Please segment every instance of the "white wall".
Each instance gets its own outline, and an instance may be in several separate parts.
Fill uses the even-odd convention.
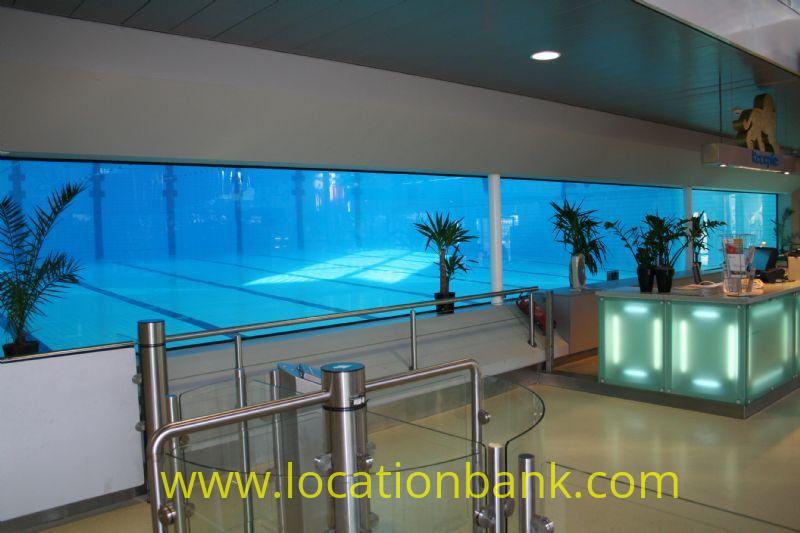
[[[134,429],[139,419],[138,388],[130,381],[136,371],[134,350],[128,349],[0,364],[0,387],[4,404],[0,424],[0,522],[41,511],[143,485],[142,435]]]
[[[579,108],[497,92],[379,70],[261,50],[0,8],[0,148],[13,154],[136,160],[218,162],[361,169],[423,171],[532,177],[554,177],[789,192],[795,188],[795,177],[704,167],[700,163],[700,145],[717,140],[712,136]]]

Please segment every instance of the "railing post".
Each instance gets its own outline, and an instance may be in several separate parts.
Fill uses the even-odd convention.
[[[410,331],[411,353],[411,364],[408,370],[417,370],[418,366],[417,341],[417,332],[416,311],[415,309],[411,309],[409,314],[410,318]]]
[[[534,292],[532,289],[529,293],[529,334],[529,345],[536,348],[535,333],[535,311]]]
[[[523,453],[518,456],[518,477],[520,489],[519,494],[519,525],[518,529],[519,533],[551,533],[555,530],[554,523],[547,518],[536,514],[536,510],[535,501],[538,496],[538,480],[534,474],[535,470],[535,456],[528,453]]]
[[[148,439],[163,425],[167,417],[165,397],[168,392],[168,382],[165,339],[165,325],[163,320],[143,320],[138,322],[137,328],[139,353],[142,369],[142,382],[145,410],[145,420],[146,434]]]
[[[175,492],[174,500],[175,522],[175,529],[176,533],[189,533],[189,526],[187,508],[187,504],[184,493],[179,488]],[[184,465],[185,459],[180,443],[180,437],[173,438],[169,444],[170,454],[169,460],[171,467],[171,475],[176,476],[181,475],[188,482],[185,472]],[[167,415],[166,423],[170,423],[181,421],[181,411],[178,397],[174,394],[165,395]]]
[[[546,306],[545,310],[546,318],[546,329],[545,372],[552,373],[553,370],[555,354],[554,353],[555,331],[554,327],[555,323],[553,316],[553,291],[546,291]]]
[[[524,453],[518,456],[518,483],[520,487],[519,508],[519,533],[535,533],[533,527],[533,522],[535,515],[535,499],[537,496],[537,483],[535,477],[531,475],[535,470],[535,458],[532,454]]]
[[[235,364],[234,374],[236,390],[236,408],[247,407],[246,380],[246,376],[244,367],[243,356],[242,338],[241,334],[236,334],[234,346]],[[248,423],[246,421],[239,424],[239,431],[240,453],[243,477],[245,482],[250,473],[251,468],[250,457],[250,449]],[[254,529],[254,513],[252,493],[248,491],[247,497],[243,499],[243,507],[244,531],[248,533],[253,533]]]
[[[365,498],[354,498],[351,492],[355,473],[368,471],[373,460],[367,452],[366,403],[366,383],[364,366],[359,363],[331,363],[321,367],[323,376],[322,383],[323,391],[330,391],[330,399],[322,405],[326,415],[327,447],[330,454],[330,476],[338,476],[328,481],[334,492],[345,496],[333,499],[329,527],[337,533],[364,533],[372,530],[369,501]]]
[[[489,482],[487,501],[487,507],[478,515],[477,524],[495,533],[507,533],[507,517],[513,513],[514,501],[498,494],[497,486],[502,482],[507,482],[506,461],[506,450],[505,445],[496,443],[489,443],[487,447],[488,461],[487,475]]]

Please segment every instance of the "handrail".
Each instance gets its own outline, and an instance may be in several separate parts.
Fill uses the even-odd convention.
[[[135,342],[131,341],[112,343],[67,349],[40,353],[23,356],[0,358],[0,364],[4,364],[20,362],[31,360],[40,359],[85,353],[118,349],[131,348],[135,347]]]
[[[149,437],[146,448],[147,476],[150,492],[150,500],[153,531],[166,532],[166,525],[161,522],[160,513],[166,500],[159,477],[159,457],[166,443],[175,438],[201,431],[256,419],[323,403],[332,397],[332,391],[324,389],[318,392],[271,401],[246,407],[242,407],[162,425]],[[423,369],[372,381],[364,384],[364,392],[370,392],[453,373],[465,371],[470,372],[471,390],[471,418],[473,451],[479,472],[483,470],[481,453],[482,449],[482,417],[483,401],[482,374],[478,363],[472,359],[460,359],[448,363],[444,363]],[[473,499],[473,512],[477,514],[480,509],[480,500]]]
[[[166,337],[166,342],[176,342],[221,335],[227,335],[294,325],[313,323],[394,311],[410,310],[422,307],[427,307],[480,299],[524,293],[537,292],[538,286],[475,294],[466,296],[401,304],[328,314],[266,322],[179,334],[170,335]]]
[[[497,296],[507,296],[513,294],[528,293],[538,291],[538,286],[504,290],[444,299],[417,302],[320,315],[222,328],[171,335],[166,338],[166,342],[176,342],[222,335],[227,335],[294,325],[315,323],[373,314],[404,310],[414,310],[418,308],[489,298]],[[10,358],[0,358],[0,364],[3,364],[92,352],[135,347],[136,343],[132,340],[123,342],[112,343],[60,350]]]

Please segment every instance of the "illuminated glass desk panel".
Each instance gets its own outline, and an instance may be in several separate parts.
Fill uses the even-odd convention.
[[[760,296],[743,298],[699,297],[676,294],[642,294],[635,290],[624,289],[599,293],[599,380],[604,383],[738,404],[748,404],[794,379],[800,367],[800,284],[791,283]]]

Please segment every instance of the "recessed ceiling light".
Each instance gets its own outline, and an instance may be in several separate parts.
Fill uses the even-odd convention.
[[[720,164],[719,167],[723,168],[727,167],[727,164]]]
[[[549,61],[557,59],[562,55],[556,51],[550,51],[546,50],[544,51],[540,51],[532,54],[531,57],[533,60],[542,61]]]
[[[788,171],[784,171],[784,175],[788,175],[791,173]]]

